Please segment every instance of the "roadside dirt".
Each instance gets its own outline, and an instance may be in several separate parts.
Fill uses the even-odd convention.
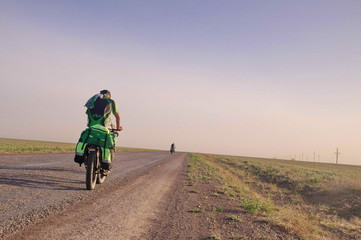
[[[286,232],[284,229],[272,226],[253,215],[248,214],[243,210],[238,202],[219,192],[218,183],[214,181],[205,183],[199,180],[191,183],[187,176],[187,166],[183,165],[182,173],[171,190],[166,196],[166,202],[153,223],[150,231],[140,239],[165,240],[174,240],[179,239],[186,240],[227,239],[258,240],[299,240],[299,237]]]

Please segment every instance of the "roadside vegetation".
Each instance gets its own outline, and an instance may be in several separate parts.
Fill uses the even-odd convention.
[[[26,140],[6,138],[0,138],[0,153],[68,153],[75,152],[76,143],[49,142],[49,141]],[[134,148],[120,147],[116,147],[116,152],[132,152],[155,151],[160,151],[158,150],[148,149]]]
[[[217,187],[211,197],[222,195],[227,196],[230,201],[247,214],[276,228],[295,236],[293,239],[322,240],[327,239],[361,239],[361,166],[354,166],[268,159],[201,154],[190,154],[188,177],[191,185],[196,185],[201,182],[213,184]],[[228,215],[227,220],[243,222],[247,220],[236,215]],[[209,211],[218,212],[220,208],[215,207]]]

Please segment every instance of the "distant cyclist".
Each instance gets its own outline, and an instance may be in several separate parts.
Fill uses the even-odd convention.
[[[173,154],[175,151],[175,145],[176,144],[172,143],[170,149],[171,154]]]

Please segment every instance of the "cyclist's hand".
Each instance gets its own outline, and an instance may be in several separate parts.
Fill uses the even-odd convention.
[[[120,126],[116,129],[120,131],[121,130],[123,130],[123,128],[124,127]]]

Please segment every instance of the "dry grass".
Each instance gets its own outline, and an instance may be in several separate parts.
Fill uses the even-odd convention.
[[[75,152],[76,143],[49,142],[49,141],[26,140],[18,139],[4,138],[0,138],[0,153],[48,153],[71,152]],[[160,151],[158,150],[148,149],[134,148],[120,147],[116,147],[116,151],[121,152],[132,152],[155,151]]]
[[[45,152],[74,152],[75,150],[75,142],[74,144],[68,143],[50,142],[44,141],[26,140],[16,139],[4,138],[0,138],[0,153],[27,153],[38,152],[36,153]]]
[[[361,239],[361,166],[354,166],[314,163],[268,159],[224,156],[204,154],[193,154],[190,162],[191,168],[191,174],[194,179],[207,180],[215,180],[219,182],[219,189],[217,193],[225,194],[235,201],[238,201],[245,211],[258,217],[290,233],[295,234],[303,239],[317,240],[330,239]]]

